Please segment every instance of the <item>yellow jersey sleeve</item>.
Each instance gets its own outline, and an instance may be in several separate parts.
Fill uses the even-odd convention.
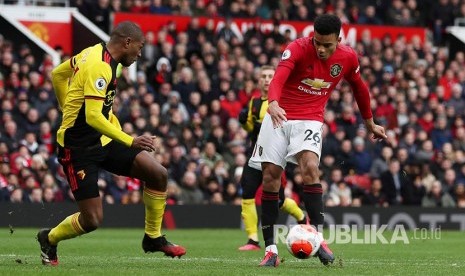
[[[57,98],[60,109],[62,109],[65,101],[69,86],[69,80],[72,76],[75,71],[76,60],[79,59],[79,55],[76,55],[60,64],[60,65],[53,69],[52,74],[52,83],[54,88],[55,94]]]
[[[112,78],[112,71],[110,65],[106,63],[102,62],[98,62],[91,65],[87,68],[87,72],[84,87],[84,98],[93,97],[103,99],[105,99],[108,85]]]
[[[254,127],[254,121],[252,112],[253,98],[249,101],[248,105],[248,109],[247,120],[245,124],[243,126],[244,130],[245,130],[248,132],[252,132]]]
[[[113,112],[114,111],[110,111],[109,117],[109,121],[119,129],[121,130],[122,128],[120,124],[119,120]]]
[[[87,68],[88,71],[86,76],[86,80],[84,86],[85,110],[86,123],[105,136],[106,136],[127,146],[131,146],[134,138],[123,132],[119,124],[119,120],[115,125],[115,118],[111,118],[114,116],[111,112],[108,119],[103,115],[102,111],[106,96],[107,87],[112,78],[112,71],[109,64],[103,62],[99,62]]]
[[[86,122],[92,127],[103,135],[108,137],[129,147],[132,145],[134,138],[122,131],[118,126],[106,119],[104,115],[101,112],[103,106],[104,100],[92,97],[91,97],[85,99],[85,110]]]

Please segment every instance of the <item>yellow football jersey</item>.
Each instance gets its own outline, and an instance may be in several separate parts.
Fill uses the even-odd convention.
[[[87,48],[67,61],[55,68],[52,74],[52,79],[57,97],[63,112],[63,120],[57,134],[57,140],[60,145],[64,147],[68,147],[83,148],[100,144],[105,145],[113,139],[130,146],[132,143],[133,138],[122,131],[118,120],[112,113],[112,107],[116,92],[116,79],[118,63],[113,59],[103,43]],[[103,116],[98,125],[103,127],[96,128],[89,125],[89,114],[86,115],[86,100],[94,100],[101,101],[101,114]]]

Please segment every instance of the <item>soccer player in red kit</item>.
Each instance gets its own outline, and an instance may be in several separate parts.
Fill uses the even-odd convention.
[[[322,188],[319,177],[319,165],[322,143],[322,130],[325,106],[334,88],[343,78],[349,82],[367,129],[375,139],[386,139],[384,128],[374,123],[370,105],[370,97],[368,89],[361,78],[357,55],[353,49],[340,43],[341,21],[336,15],[323,14],[314,20],[314,36],[300,38],[289,44],[285,50],[269,88],[269,103],[268,112],[263,121],[253,155],[249,162],[250,167],[261,167],[263,176],[262,213],[261,217],[262,229],[265,242],[265,257],[259,266],[279,266],[278,252],[274,240],[274,228],[278,215],[278,194],[281,174],[288,161],[299,165],[304,184],[302,198],[310,220],[310,224],[321,230],[324,222],[322,195]],[[317,254],[322,263],[326,265],[334,261],[334,256],[324,239]]]

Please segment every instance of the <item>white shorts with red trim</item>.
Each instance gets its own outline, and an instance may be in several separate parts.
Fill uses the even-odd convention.
[[[266,114],[263,120],[257,142],[254,149],[252,156],[249,161],[249,166],[253,168],[261,170],[261,163],[265,162],[269,162],[282,167],[284,169],[288,161],[297,164],[296,155],[302,151],[307,150],[315,153],[319,159],[321,155],[323,123],[319,121],[309,120],[290,120],[283,122],[283,126],[278,128],[274,128],[272,122],[270,114]]]

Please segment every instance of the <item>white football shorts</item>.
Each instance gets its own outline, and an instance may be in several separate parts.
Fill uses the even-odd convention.
[[[314,152],[320,158],[321,154],[322,140],[322,129],[323,123],[318,121],[310,120],[290,120],[283,122],[283,126],[275,129],[272,123],[271,116],[267,113],[263,120],[257,142],[249,162],[250,167],[261,170],[261,162],[269,162],[285,168],[287,162],[291,162],[297,164],[296,154],[302,151],[306,150]]]

